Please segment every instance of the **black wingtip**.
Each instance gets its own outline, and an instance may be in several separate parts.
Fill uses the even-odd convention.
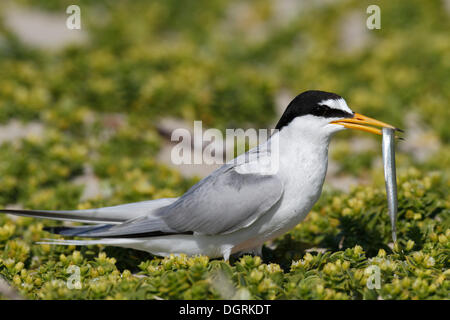
[[[65,226],[54,226],[44,227],[43,230],[55,234],[57,234],[65,236],[83,236],[84,233],[89,232],[98,231],[106,228],[106,229],[111,227],[111,225],[96,225],[94,226],[91,225],[87,226],[75,226],[71,227]]]
[[[45,226],[43,227],[43,231],[44,231],[55,234],[60,234],[65,231],[68,230],[72,229],[71,227],[59,226]]]

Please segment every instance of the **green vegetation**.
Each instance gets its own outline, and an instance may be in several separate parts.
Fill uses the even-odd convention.
[[[1,273],[17,287],[25,297],[43,299],[208,299],[216,298],[295,299],[437,299],[448,298],[450,274],[449,270],[450,226],[449,201],[442,200],[447,187],[438,175],[423,175],[414,168],[400,174],[401,188],[399,194],[400,211],[398,228],[400,241],[391,248],[387,245],[390,241],[390,228],[383,189],[368,187],[354,189],[349,195],[325,196],[306,220],[289,233],[272,244],[277,246],[276,250],[264,249],[265,264],[259,257],[244,256],[229,263],[204,257],[171,257],[162,259],[135,251],[95,246],[81,247],[78,251],[73,247],[38,245],[32,243],[49,235],[42,230],[44,223],[28,218],[19,218],[16,222],[2,215],[0,233],[1,256],[0,261]],[[67,283],[72,274],[67,271],[70,265],[79,266],[82,285],[81,289],[68,289]],[[381,284],[379,289],[369,289],[366,284],[371,281],[372,272],[369,266],[379,266]],[[304,253],[304,248],[322,248],[314,250],[323,252]],[[218,277],[221,285],[217,285]]]
[[[345,192],[328,187],[305,221],[290,232],[263,247],[263,257],[235,257],[228,263],[203,257],[181,257],[159,258],[142,252],[101,246],[78,247],[38,245],[39,239],[55,237],[42,229],[58,222],[0,215],[0,274],[28,299],[206,299],[229,298],[262,299],[449,299],[450,210],[449,187],[450,132],[448,128],[450,92],[450,22],[442,1],[378,1],[382,16],[382,30],[367,31],[369,39],[363,47],[348,51],[343,46],[342,24],[355,12],[362,14],[364,25],[368,1],[342,1],[303,9],[291,17],[280,13],[274,1],[185,0],[182,8],[178,1],[81,1],[83,28],[90,38],[86,44],[72,45],[57,52],[27,47],[0,18],[0,124],[4,125],[14,118],[26,124],[34,121],[42,124],[43,133],[0,143],[0,207],[15,204],[25,208],[54,209],[86,208],[180,195],[196,182],[155,160],[163,141],[155,127],[161,117],[174,116],[190,121],[202,120],[205,126],[221,128],[271,126],[277,120],[275,102],[282,90],[292,96],[309,88],[340,93],[355,111],[408,129],[408,115],[415,113],[424,124],[427,134],[438,142],[437,150],[430,158],[418,159],[410,149],[397,155],[399,191],[398,244],[392,244],[381,168],[374,165],[381,153],[380,142],[376,137],[375,147],[355,151],[348,138],[355,132],[340,133],[330,148],[331,158],[338,163],[338,174],[365,178],[366,184]],[[81,200],[83,189],[74,179],[86,171],[88,166],[99,180],[100,192],[96,198]],[[17,3],[63,14],[70,1],[44,1],[22,0]],[[80,290],[67,288],[69,265],[80,266],[82,285]],[[369,289],[366,284],[372,280],[368,267],[375,265],[380,267],[381,289]],[[4,14],[8,8],[0,4],[0,13]]]

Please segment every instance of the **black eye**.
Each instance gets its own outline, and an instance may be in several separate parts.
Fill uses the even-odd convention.
[[[346,112],[338,108],[332,108],[325,103],[329,101],[335,101],[340,100],[343,98],[336,94],[328,92],[313,90],[308,90],[295,97],[289,104],[277,124],[275,129],[280,129],[288,125],[290,122],[299,117],[310,115],[326,118],[349,118],[353,117],[353,113],[350,111]]]
[[[327,118],[333,118],[337,117],[342,118],[352,117],[353,116],[351,113],[341,110],[337,109],[328,107],[330,106],[317,104],[311,111],[311,114],[315,116]]]

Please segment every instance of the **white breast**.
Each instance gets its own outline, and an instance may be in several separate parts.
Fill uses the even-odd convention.
[[[328,147],[329,141],[325,139],[321,141],[314,141],[310,139],[304,139],[292,130],[284,130],[280,132],[279,162],[279,169],[276,176],[283,182],[284,188],[284,192],[282,198],[278,204],[272,208],[271,212],[265,214],[249,228],[251,230],[245,230],[245,236],[248,240],[238,247],[252,246],[280,236],[294,227],[304,219],[320,196],[327,169],[328,155]]]

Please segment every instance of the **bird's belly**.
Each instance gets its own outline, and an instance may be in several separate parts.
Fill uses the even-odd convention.
[[[283,234],[293,228],[299,223],[304,220],[307,215],[310,211],[314,204],[318,199],[320,195],[320,189],[317,193],[306,195],[305,194],[289,201],[282,201],[279,208],[274,212],[272,216],[268,216],[268,218],[265,222],[262,229],[266,241]]]

